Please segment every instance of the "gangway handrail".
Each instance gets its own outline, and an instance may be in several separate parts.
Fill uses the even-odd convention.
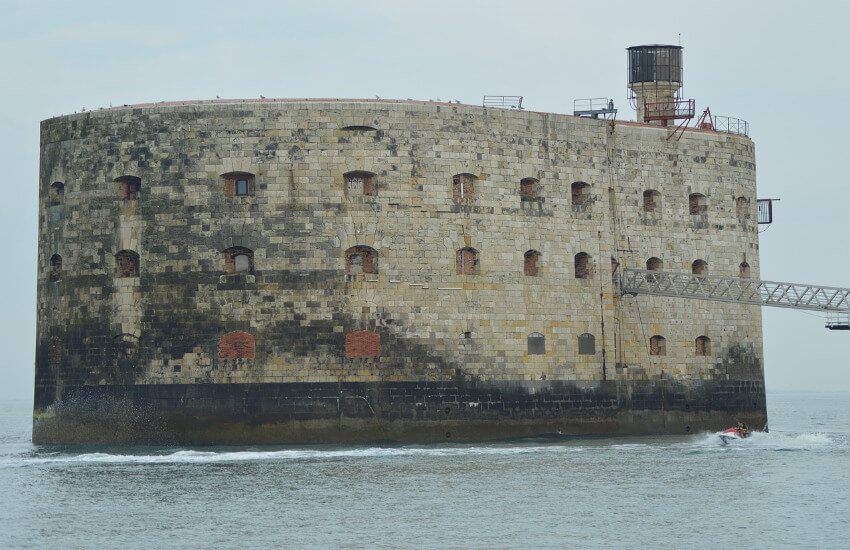
[[[639,294],[700,299],[725,302],[808,310],[850,312],[850,288],[843,288],[732,277],[724,277],[640,269],[623,269],[620,284],[621,294]]]

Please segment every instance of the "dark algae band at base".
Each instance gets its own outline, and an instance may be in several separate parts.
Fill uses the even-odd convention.
[[[561,383],[446,384],[424,383],[363,384],[356,383],[144,385],[64,387],[61,401],[37,411],[33,429],[33,441],[40,444],[110,443],[209,444],[362,442],[384,440],[404,441],[481,440],[552,434],[588,434],[661,432],[682,433],[719,429],[740,418],[758,430],[766,424],[764,389],[759,382],[719,383],[690,388],[667,380],[638,383],[605,382],[593,388]]]

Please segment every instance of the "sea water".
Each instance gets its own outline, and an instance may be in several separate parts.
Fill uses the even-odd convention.
[[[0,548],[554,548],[725,548],[850,548],[850,393],[767,394],[771,430],[725,446],[715,434],[548,438],[460,444],[169,448],[163,447],[73,447],[33,446],[30,441],[31,403],[23,401],[0,402]]]

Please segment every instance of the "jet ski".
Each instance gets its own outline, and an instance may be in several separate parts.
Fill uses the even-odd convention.
[[[731,441],[746,439],[750,435],[749,431],[740,429],[736,427],[732,427],[725,430],[719,433],[718,435],[723,445],[727,444]]]

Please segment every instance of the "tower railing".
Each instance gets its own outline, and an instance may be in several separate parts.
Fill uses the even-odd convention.
[[[673,100],[658,102],[644,103],[644,120],[647,121],[661,120],[690,119],[695,116],[695,99],[687,100]]]
[[[723,116],[714,116],[714,131],[746,136],[748,136],[749,128],[748,122],[744,120],[736,118]]]

